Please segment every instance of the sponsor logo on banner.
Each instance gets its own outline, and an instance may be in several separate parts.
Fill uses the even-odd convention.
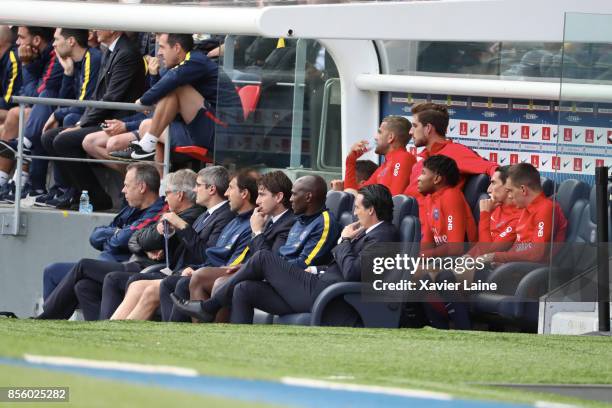
[[[542,130],[542,140],[550,140],[550,136],[551,132],[550,131],[550,127],[543,127]]]
[[[510,154],[510,165],[517,164],[519,160],[519,158],[518,154]]]
[[[531,155],[531,163],[535,168],[539,168],[539,155]]]
[[[486,123],[481,123],[480,126],[480,136],[483,137],[487,137],[488,135],[488,124]]]
[[[602,159],[596,159],[596,167],[600,167],[604,166],[604,160]]]
[[[509,125],[505,124],[504,124],[500,126],[500,137],[503,138],[508,138],[509,132]],[[609,134],[612,133],[612,132],[609,132]]]
[[[582,171],[582,158],[574,158],[574,171]]]
[[[594,129],[587,129],[585,132],[585,141],[588,143],[594,143]]]
[[[529,131],[529,126],[524,125],[522,126],[521,127],[521,139],[529,139],[530,133],[529,135],[530,129]]]
[[[555,170],[560,170],[561,165],[561,161],[559,156],[553,156],[552,159],[552,169]]]
[[[468,133],[468,126],[467,122],[460,122],[459,127],[459,134],[462,135],[467,135]]]
[[[495,152],[490,152],[489,155],[489,160],[493,162],[498,163],[498,154]]]
[[[564,128],[563,132],[564,136],[564,141],[572,141],[572,129],[570,128]]]

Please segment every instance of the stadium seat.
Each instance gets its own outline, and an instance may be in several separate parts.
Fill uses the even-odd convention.
[[[463,191],[465,198],[469,205],[472,210],[472,214],[476,220],[479,213],[479,206],[478,202],[481,195],[486,192],[490,183],[490,179],[488,175],[484,174],[478,174],[470,177],[466,182],[464,186]]]
[[[476,296],[473,305],[474,314],[486,320],[510,325],[528,331],[535,331],[537,327],[539,303],[534,300],[545,294],[552,287],[557,287],[572,278],[576,269],[570,266],[575,264],[578,269],[587,267],[593,255],[588,246],[596,241],[595,231],[596,227],[595,213],[591,212],[591,206],[595,204],[594,188],[590,193],[590,198],[588,202],[589,186],[585,183],[577,180],[569,179],[560,184],[557,194],[557,199],[568,221],[568,227],[566,235],[566,243],[555,256],[553,266],[521,262],[505,264],[495,269],[487,278],[487,282],[496,282],[501,288],[495,293],[481,293]]]
[[[240,88],[238,92],[242,105],[244,117],[245,121],[253,111],[254,112],[259,102],[260,97],[261,93],[261,85],[247,85]]]
[[[479,223],[480,213],[480,206],[479,202],[484,199],[489,199],[490,197],[488,193],[482,193],[478,198],[477,203],[478,203],[475,207],[473,211],[473,215],[476,223],[477,225]]]
[[[198,146],[179,146],[173,148],[172,153],[186,156],[194,160],[198,163],[198,167],[202,165],[202,163],[211,163],[213,162],[212,158],[208,156],[208,149]]]
[[[413,216],[418,217],[419,213],[417,200],[413,197],[404,195],[397,195],[393,197],[393,202],[394,206],[393,211],[393,219],[392,223],[399,229],[404,218],[409,215]]]
[[[545,195],[548,197],[552,196],[554,193],[555,188],[555,184],[554,181],[546,177],[542,176],[541,179],[541,185]]]
[[[354,195],[350,193],[342,191],[337,191],[331,190],[327,192],[326,202],[326,206],[329,211],[333,214],[336,221],[341,222],[343,215],[346,222],[350,214],[351,219],[352,217],[354,199]]]

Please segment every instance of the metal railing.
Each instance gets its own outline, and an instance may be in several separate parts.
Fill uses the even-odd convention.
[[[15,171],[21,172],[23,165],[25,159],[42,159],[52,161],[66,161],[108,163],[126,163],[125,161],[119,160],[76,158],[52,156],[25,155],[23,152],[23,142],[25,126],[24,122],[26,105],[36,105],[59,106],[93,108],[116,110],[144,112],[153,110],[152,107],[131,103],[97,101],[85,100],[81,101],[75,100],[38,97],[12,96],[11,101],[19,104],[19,119],[17,143],[18,149],[15,156],[16,162]],[[21,227],[21,212],[20,214],[22,186],[21,177],[15,177],[15,195],[14,210],[12,219],[3,218],[3,228],[8,227],[12,230],[10,235],[18,235]],[[154,162],[154,164],[163,166],[163,176],[167,175],[169,171],[170,161],[170,136],[168,133],[167,138],[164,144],[164,159],[163,163]]]

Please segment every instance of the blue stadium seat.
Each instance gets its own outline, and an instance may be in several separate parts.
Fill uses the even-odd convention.
[[[334,216],[336,221],[340,222],[342,217],[344,213],[352,214],[353,210],[354,196],[353,194],[342,191],[337,191],[331,190],[327,192],[326,202],[326,206],[329,210]]]
[[[476,223],[478,226],[480,215],[480,207],[479,202],[484,199],[489,199],[490,197],[488,193],[482,193],[479,197],[477,201],[478,204],[477,204],[473,210],[473,215]]]
[[[392,222],[399,230],[403,219],[407,216],[411,216],[418,217],[419,213],[417,200],[411,196],[401,195],[397,195],[393,197],[393,202],[394,206],[393,211],[393,218]]]
[[[464,186],[463,191],[465,198],[469,205],[472,211],[473,216],[476,220],[479,213],[479,206],[478,202],[480,198],[481,194],[486,193],[487,190],[490,183],[490,179],[488,175],[484,174],[480,174],[469,177]]]
[[[552,196],[554,193],[555,188],[555,184],[553,180],[543,176],[541,178],[541,184],[544,194],[548,197]]]

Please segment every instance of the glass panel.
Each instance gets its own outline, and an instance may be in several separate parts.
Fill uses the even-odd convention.
[[[612,77],[612,16],[567,13],[560,69],[561,84],[558,121],[559,129],[556,154],[558,163],[556,179],[559,183],[568,183],[567,179],[580,180],[588,185],[584,195],[574,193],[571,200],[567,200],[568,191],[561,186],[558,198],[568,220],[568,236],[563,249],[558,251],[552,261],[549,277],[549,289],[554,289],[546,301],[561,304],[556,309],[562,311],[578,311],[576,304],[567,302],[591,302],[594,311],[593,302],[597,300],[597,269],[606,264],[607,254],[601,261],[597,261],[597,230],[603,223],[597,216],[597,205],[599,201],[609,208],[609,193],[597,198],[593,189],[596,167],[611,166],[612,126],[612,94],[609,81]],[[599,250],[609,253],[608,244],[600,244]],[[587,207],[580,212],[580,205]]]
[[[567,60],[571,56],[573,63],[571,67],[567,65],[564,75],[566,79],[591,79],[595,78],[606,79],[612,78],[611,61],[600,61],[601,46],[593,44],[577,47],[564,48],[561,43],[556,43],[479,42],[382,41],[378,44],[384,48],[384,53],[387,57],[387,73],[400,75],[429,74],[440,74],[470,77],[481,77],[507,79],[524,79],[537,80],[542,77],[544,80],[557,82],[560,77],[562,56],[564,52]]]
[[[215,150],[215,160],[231,167],[284,168],[298,168],[339,172],[341,167],[340,100],[340,88],[337,69],[331,57],[318,42],[310,40],[292,40],[245,36],[227,36],[225,44],[225,50],[220,62],[241,97],[243,110],[233,125],[226,128],[217,127]],[[231,107],[219,106],[220,115],[230,114]]]

